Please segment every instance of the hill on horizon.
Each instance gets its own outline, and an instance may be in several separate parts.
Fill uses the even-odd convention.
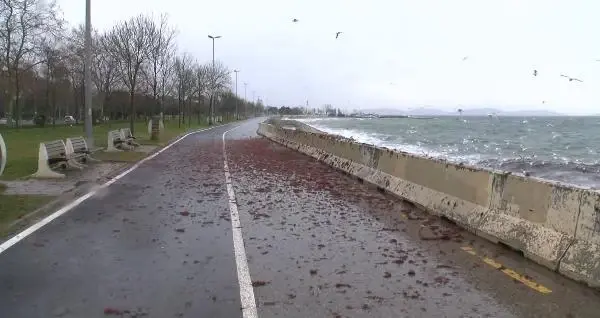
[[[565,114],[547,110],[527,110],[527,109],[516,111],[504,111],[494,108],[475,108],[471,109],[464,109],[462,116],[486,116],[490,114],[495,114],[498,116],[565,116]],[[373,113],[381,115],[400,115],[423,116],[457,116],[459,115],[457,111],[449,111],[427,107],[420,107],[412,109],[405,110],[385,108],[371,109],[365,109],[364,112]]]

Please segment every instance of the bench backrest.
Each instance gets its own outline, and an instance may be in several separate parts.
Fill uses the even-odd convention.
[[[73,149],[71,150],[75,153],[88,151],[88,149],[86,141],[84,137],[79,136],[79,137],[70,138],[70,141]]]
[[[47,153],[49,159],[56,158],[61,158],[66,156],[66,148],[65,143],[61,140],[53,140],[55,141],[43,142],[43,143]]]
[[[109,136],[110,138],[113,142],[117,140],[122,140],[122,132],[119,130],[113,130],[109,132]]]
[[[131,132],[130,128],[121,128],[121,133],[123,138],[127,139],[133,137]]]

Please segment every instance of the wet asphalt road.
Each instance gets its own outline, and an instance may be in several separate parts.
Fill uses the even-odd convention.
[[[249,266],[260,317],[597,317],[600,310],[600,296],[595,292],[532,263],[513,252],[489,243],[418,210],[412,206],[304,156],[255,136],[258,120],[250,120],[227,134],[226,144]],[[242,317],[223,164],[222,133],[236,126],[228,125],[192,135],[141,166],[109,187],[0,255],[0,317]],[[535,283],[529,287],[506,274],[508,268]],[[491,261],[502,264],[500,270],[490,266]],[[474,256],[463,251],[467,247],[479,256]],[[540,286],[552,292],[544,295]]]

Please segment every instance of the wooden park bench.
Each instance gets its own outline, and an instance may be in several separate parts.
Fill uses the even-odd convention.
[[[121,130],[113,130],[108,132],[107,148],[106,152],[117,152],[125,150],[131,150],[133,147],[127,144],[127,143],[124,138]]]
[[[5,143],[1,134],[0,135],[0,176],[1,176],[6,165],[7,157],[7,152]]]
[[[84,137],[80,136],[79,137],[67,138],[65,143],[66,147],[66,151],[69,165],[75,167],[83,168],[85,163],[100,161],[91,157],[91,152]]]
[[[129,145],[135,147],[139,146],[139,142],[138,144],[135,140],[137,138],[133,136],[131,132],[130,128],[121,128],[121,132],[123,140]]]
[[[52,170],[59,168],[66,169],[68,165],[68,161],[67,152],[65,144],[62,140],[53,140],[55,141],[44,142],[40,143],[39,148],[38,165],[38,169],[33,176],[40,178],[65,178],[64,174]]]

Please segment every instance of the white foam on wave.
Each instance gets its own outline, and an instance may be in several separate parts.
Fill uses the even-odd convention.
[[[328,121],[350,120],[350,118],[332,117],[324,117],[304,118],[286,118],[288,117],[282,119],[287,120],[294,120],[305,123],[317,122]]]
[[[324,125],[316,124],[314,122],[307,125],[329,134],[339,135],[347,138],[351,138],[359,142],[380,147],[384,147],[413,154],[426,156],[445,159],[454,162],[463,162],[471,164],[475,164],[482,159],[480,154],[460,155],[450,149],[442,151],[436,151],[423,146],[419,144],[408,144],[391,141],[386,141],[386,139],[394,139],[394,136],[367,132],[359,130],[343,128],[332,128]]]

